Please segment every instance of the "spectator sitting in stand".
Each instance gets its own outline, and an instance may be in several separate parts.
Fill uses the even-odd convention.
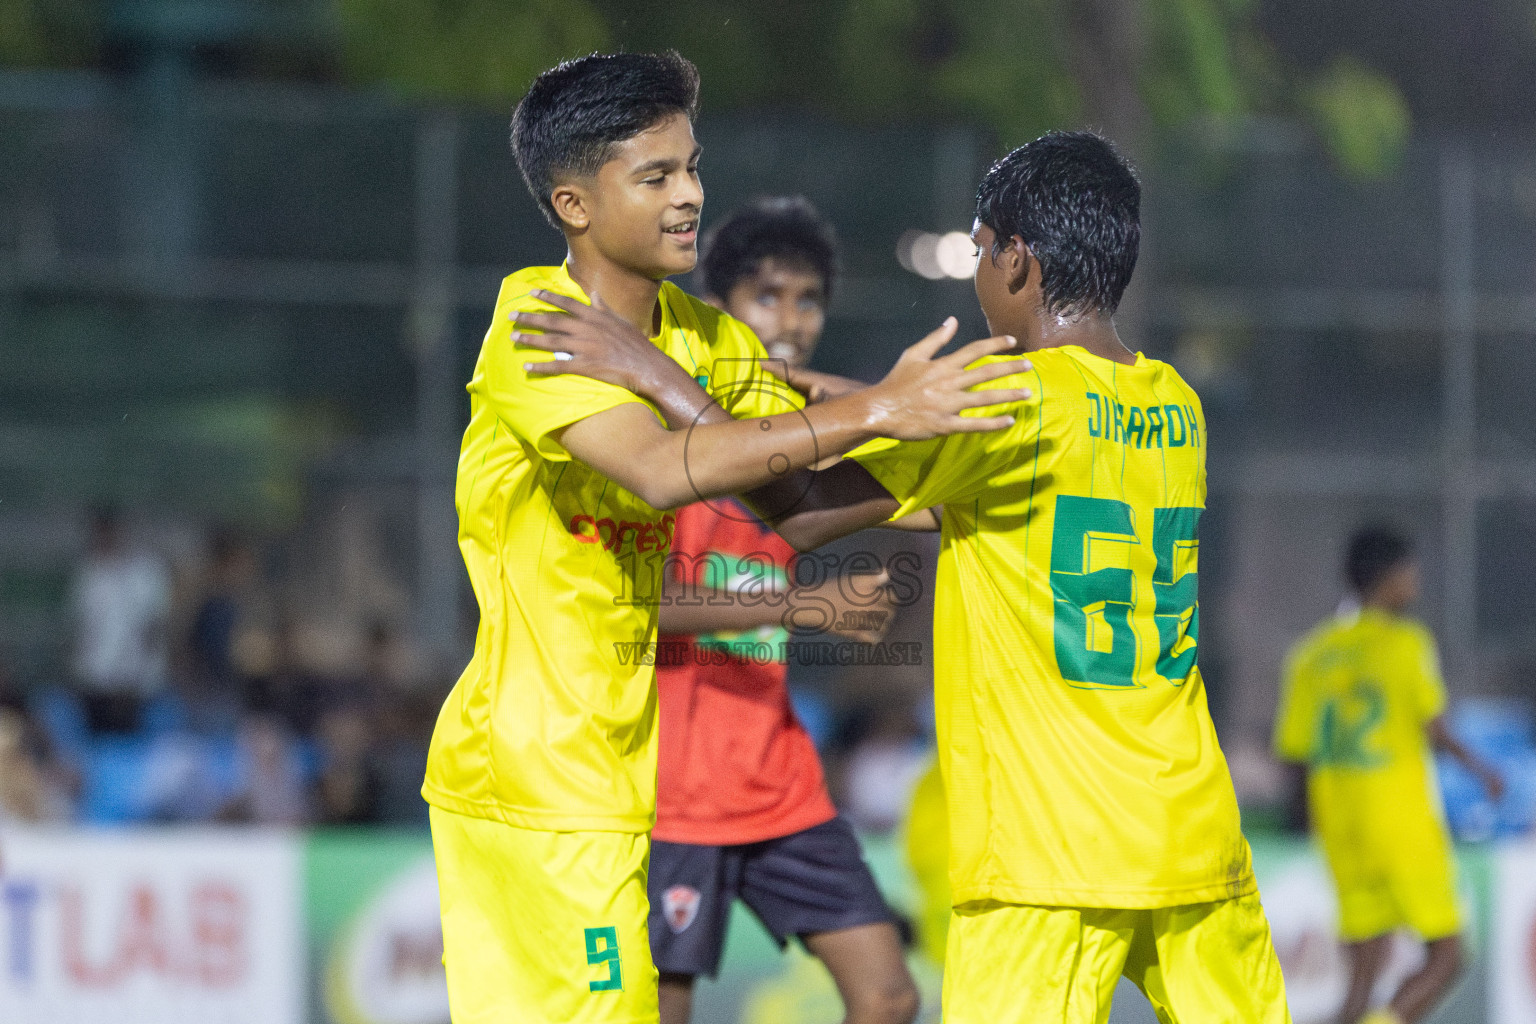
[[[319,823],[329,825],[371,824],[380,821],[379,794],[380,783],[374,748],[374,731],[369,716],[359,709],[342,707],[326,713],[321,719],[317,735],[320,746],[320,771],[315,783],[315,803]]]
[[[257,715],[247,718],[241,728],[238,743],[239,769],[242,783],[240,795],[223,808],[219,816],[224,821],[266,825],[297,826],[307,823],[310,813],[299,756],[292,737],[281,722],[274,717]]]
[[[139,728],[145,699],[163,689],[166,681],[166,626],[171,595],[170,577],[162,561],[150,552],[130,547],[125,541],[120,516],[114,507],[101,507],[92,516],[89,548],[74,582],[74,673],[79,686],[88,726],[92,734],[133,732]]]
[[[0,706],[0,824],[19,822],[38,823],[68,821],[72,814],[68,780],[64,772],[50,764],[37,733],[23,714],[11,707]]]
[[[905,815],[913,788],[931,760],[931,746],[926,742],[912,707],[906,704],[884,706],[873,711],[869,729],[851,750],[846,763],[845,814],[860,828],[874,832],[890,832]]]
[[[234,651],[245,595],[255,573],[255,560],[252,551],[234,531],[222,527],[211,534],[208,545],[209,568],[206,588],[194,614],[187,643],[189,707],[195,730],[222,733],[238,719],[241,704],[240,677]]]
[[[263,671],[259,671],[247,682],[245,703],[248,712],[277,717],[295,734],[308,737],[317,729],[330,687],[301,665],[296,642],[297,627],[290,616],[281,617],[272,632],[270,661]]]

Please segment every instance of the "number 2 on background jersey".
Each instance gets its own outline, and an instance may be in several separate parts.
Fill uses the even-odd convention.
[[[1093,568],[1102,561],[1130,564],[1129,549],[1142,543],[1135,530],[1134,511],[1128,503],[1113,499],[1062,495],[1057,498],[1051,553],[1051,580],[1054,597],[1054,646],[1060,672],[1067,681],[1092,687],[1119,688],[1136,686],[1137,641],[1129,620],[1135,611],[1135,572],[1121,564]],[[1196,662],[1198,634],[1197,571],[1179,572],[1181,555],[1188,558],[1197,553],[1200,507],[1154,508],[1152,546],[1156,561],[1151,583],[1155,599],[1153,615],[1160,639],[1155,672],[1177,686],[1185,680]]]

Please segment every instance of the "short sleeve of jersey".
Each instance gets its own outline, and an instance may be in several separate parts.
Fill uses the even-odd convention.
[[[1020,465],[1022,451],[1033,446],[1040,422],[1034,402],[1011,407],[995,406],[964,411],[965,416],[988,416],[1011,413],[1016,417],[1013,425],[998,431],[958,433],[919,442],[897,442],[881,437],[850,452],[848,457],[857,460],[901,505],[893,519],[940,504],[964,500],[986,489],[1000,475]],[[1039,375],[1018,373],[987,384],[988,388],[1030,387],[1039,393]],[[978,360],[978,366],[994,360]]]
[[[1421,721],[1428,723],[1444,712],[1447,701],[1437,648],[1431,634],[1420,626],[1413,629],[1412,675],[1413,701]]]
[[[571,458],[555,437],[566,426],[628,402],[650,405],[631,391],[573,373],[546,377],[527,374],[522,365],[549,360],[551,353],[514,344],[511,339],[513,315],[528,311],[549,312],[558,310],[531,297],[531,289],[509,279],[498,302],[494,320],[486,338],[480,379],[474,382],[499,419],[519,438],[536,449],[541,456],[552,461],[565,461]]]
[[[1294,651],[1287,659],[1282,681],[1281,697],[1277,712],[1272,744],[1276,756],[1287,761],[1302,762],[1310,759],[1314,740],[1314,711],[1309,687],[1306,682],[1302,658]]]
[[[691,312],[700,322],[700,334],[714,337],[714,351],[709,370],[709,379],[700,383],[735,419],[748,419],[778,415],[803,409],[804,399],[779,378],[762,367],[767,355],[757,336],[743,323],[693,299],[687,297]]]

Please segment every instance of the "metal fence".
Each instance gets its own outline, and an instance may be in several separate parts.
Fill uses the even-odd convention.
[[[407,592],[418,642],[447,662],[462,653],[467,598],[453,538],[451,475],[466,409],[461,392],[501,276],[522,265],[559,260],[562,247],[525,192],[507,150],[504,112],[410,108],[379,97],[309,89],[190,82],[170,96],[127,79],[20,73],[0,75],[0,653],[40,672],[58,663],[60,607],[83,504],[110,496],[183,524],[224,518],[288,534],[349,497],[375,506],[378,556]],[[1255,125],[1237,141],[1181,140],[1147,169],[1146,250],[1126,328],[1148,353],[1170,359],[1204,395],[1211,427],[1211,500],[1202,563],[1206,619],[1201,652],[1224,726],[1254,736],[1268,722],[1278,661],[1286,643],[1338,600],[1336,562],[1346,532],[1365,516],[1390,516],[1422,538],[1430,593],[1425,615],[1442,634],[1455,688],[1521,691],[1536,658],[1532,500],[1536,500],[1536,387],[1522,357],[1536,327],[1536,151],[1469,140],[1420,142],[1388,181],[1342,180],[1306,138],[1283,126]],[[946,125],[853,126],[776,112],[704,117],[706,218],[756,194],[803,192],[838,224],[847,250],[821,361],[826,368],[871,378],[939,318],[954,311],[970,335],[984,329],[965,282],[927,282],[899,268],[894,245],[904,230],[966,228],[974,183],[996,147],[981,131]],[[295,572],[318,563],[295,554]]]

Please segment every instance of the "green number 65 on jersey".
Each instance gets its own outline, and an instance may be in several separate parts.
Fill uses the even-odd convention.
[[[1057,497],[1051,552],[1051,583],[1054,596],[1054,647],[1060,673],[1071,684],[1094,688],[1142,688],[1152,680],[1138,679],[1139,635],[1157,633],[1158,645],[1154,673],[1173,686],[1183,683],[1196,664],[1198,635],[1198,529],[1202,508],[1185,506],[1150,509],[1152,550],[1156,563],[1149,581],[1154,602],[1138,601],[1136,570],[1125,566],[1146,565],[1146,559],[1129,557],[1144,540],[1137,530],[1137,509],[1117,499],[1062,495]]]

